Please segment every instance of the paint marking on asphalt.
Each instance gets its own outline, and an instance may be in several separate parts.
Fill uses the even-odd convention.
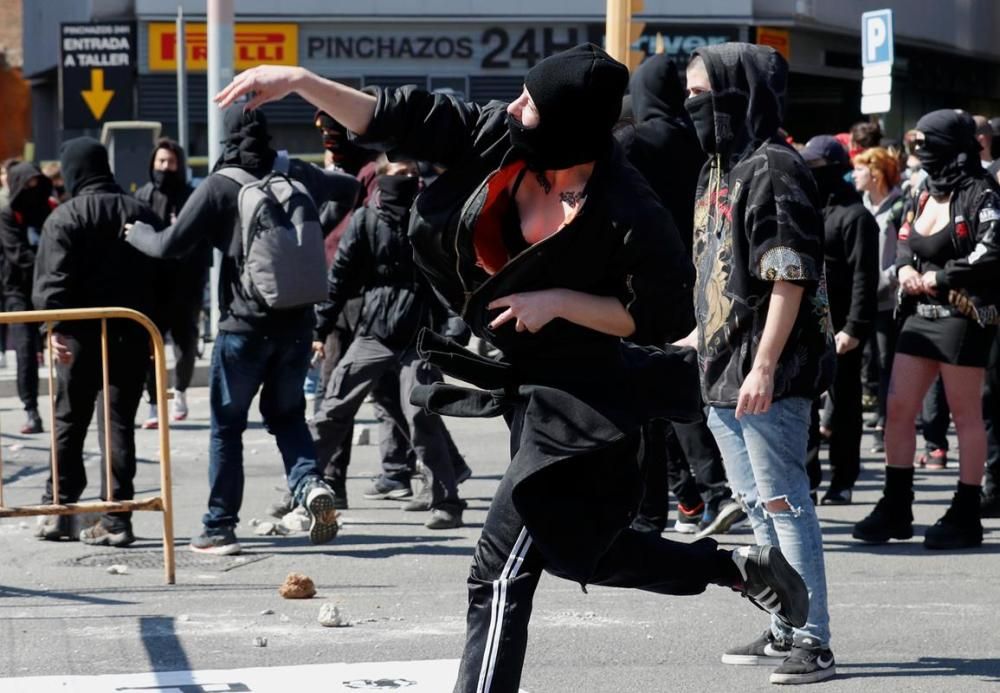
[[[159,672],[130,674],[46,676],[10,678],[0,678],[0,692],[28,691],[39,693],[286,693],[290,690],[321,690],[325,693],[353,693],[357,691],[400,691],[404,693],[439,693],[452,690],[457,674],[458,660],[426,660],[423,661],[347,663],[213,670]]]

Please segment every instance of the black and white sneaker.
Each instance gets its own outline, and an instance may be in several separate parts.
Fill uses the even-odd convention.
[[[307,488],[304,504],[310,515],[309,537],[312,544],[324,544],[333,540],[339,532],[338,514],[335,508],[336,503],[333,492],[323,481],[317,479]]]
[[[758,665],[778,665],[790,654],[792,646],[791,639],[777,638],[769,628],[757,638],[748,644],[727,650],[722,656],[721,661],[725,664],[745,666]]]
[[[227,556],[241,553],[241,547],[236,537],[234,527],[228,527],[212,528],[214,529],[205,528],[201,534],[191,539],[189,546],[192,551],[205,554]]]
[[[708,510],[706,510],[706,516],[699,525],[699,530],[693,539],[697,540],[715,534],[725,534],[737,527],[747,523],[748,519],[740,503],[734,500],[729,500],[721,504],[712,517],[708,517]]]
[[[737,589],[757,607],[775,616],[790,628],[801,627],[807,622],[809,605],[808,590],[800,575],[787,561],[777,547],[770,545],[743,546],[732,553],[732,557],[743,579],[742,585]]]
[[[791,651],[784,661],[770,674],[770,683],[775,684],[805,684],[818,682],[834,677],[836,673],[834,655],[830,649],[821,645],[817,639],[807,636],[795,636]]]

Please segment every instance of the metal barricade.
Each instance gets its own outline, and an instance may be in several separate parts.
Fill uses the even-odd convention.
[[[165,578],[167,584],[174,584],[175,580],[169,434],[169,418],[166,413],[166,359],[163,339],[157,327],[148,317],[138,311],[122,308],[89,308],[81,309],[26,311],[0,313],[0,324],[46,324],[46,335],[51,334],[52,322],[101,320],[101,354],[103,385],[103,394],[106,501],[59,504],[59,474],[55,424],[55,385],[54,362],[50,348],[48,371],[49,396],[51,419],[50,425],[52,490],[53,504],[6,507],[3,498],[3,459],[0,453],[0,518],[32,516],[133,511],[158,511],[163,513],[163,547]],[[153,348],[159,424],[160,470],[161,482],[160,495],[134,500],[114,500],[112,490],[112,464],[108,348],[108,319],[126,319],[140,324],[149,334]]]

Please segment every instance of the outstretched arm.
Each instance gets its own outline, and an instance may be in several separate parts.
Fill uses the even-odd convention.
[[[296,93],[313,105],[327,113],[350,130],[359,135],[365,133],[375,110],[376,100],[374,96],[337,82],[323,78],[303,68],[266,65],[261,65],[238,74],[231,83],[215,96],[215,100],[223,109],[245,95],[252,95],[246,107],[250,111],[268,102],[279,100],[292,93]]]

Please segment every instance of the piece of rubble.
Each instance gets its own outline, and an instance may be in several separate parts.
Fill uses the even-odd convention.
[[[124,575],[128,574],[128,566],[121,564],[115,564],[108,566],[106,572],[112,575]]]
[[[284,582],[280,587],[278,591],[281,596],[286,599],[305,599],[312,598],[316,593],[315,585],[310,577],[297,573],[289,573]]]
[[[290,512],[284,515],[279,524],[283,528],[291,532],[299,532],[308,531],[310,524],[310,518],[308,512],[304,506],[299,506]]]
[[[351,625],[350,621],[344,617],[341,613],[337,605],[327,603],[321,606],[319,613],[318,620],[320,624],[326,627],[347,627]]]
[[[268,641],[266,637],[261,637],[259,636],[254,638],[253,644],[255,647],[264,648],[268,646]]]
[[[268,521],[261,521],[256,524],[253,529],[254,536],[286,536],[291,531],[282,525]]]
[[[261,611],[260,610],[260,615],[273,615],[275,612],[271,609],[265,609]]]

